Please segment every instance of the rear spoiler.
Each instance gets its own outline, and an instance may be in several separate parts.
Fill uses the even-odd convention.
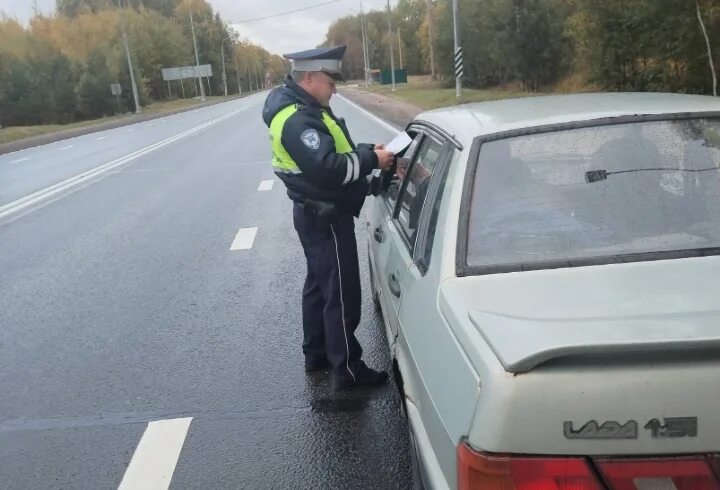
[[[605,355],[649,352],[658,353],[685,352],[699,350],[720,350],[720,311],[599,318],[559,319],[544,319],[517,317],[479,310],[470,310],[469,318],[509,373],[525,373],[545,362],[558,358],[587,355]]]

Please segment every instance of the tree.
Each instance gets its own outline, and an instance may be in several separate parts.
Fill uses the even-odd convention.
[[[59,14],[69,17],[74,17],[83,13],[96,13],[105,10],[110,10],[118,7],[118,1],[120,1],[122,6],[128,6],[134,8],[145,8],[154,10],[167,17],[173,16],[181,0],[56,0],[56,7]]]
[[[421,74],[427,72],[427,63],[423,51],[422,34],[422,28],[426,20],[426,0],[400,0],[397,5],[394,17],[395,21],[395,25],[399,31],[402,42],[404,67],[409,74]],[[397,37],[394,42],[397,44]]]
[[[717,80],[711,46],[710,42],[700,8],[700,3],[696,0],[695,4],[697,13],[697,15],[701,30],[707,46],[708,58],[709,63],[713,81],[713,95],[717,97]]]
[[[70,122],[74,119],[76,106],[75,95],[76,73],[70,61],[57,51],[49,50],[27,60],[14,60],[4,72],[0,81],[0,112],[3,126],[10,125],[26,125]]]
[[[189,20],[190,8],[194,13],[201,63],[212,64],[214,76],[209,80],[212,94],[221,94],[222,47],[228,53],[229,77],[250,73],[255,86],[262,84],[267,72],[275,81],[287,72],[287,64],[284,60],[249,42],[240,40],[205,0],[121,0],[122,9],[118,7],[118,0],[58,0],[58,15],[33,17],[27,29],[11,19],[0,18],[0,125],[66,122],[105,115],[115,110],[115,102],[111,97],[109,85],[118,82],[123,88],[122,106],[127,110],[133,106],[130,76],[120,30],[121,15],[125,21],[140,99],[143,105],[169,95],[161,74],[162,68],[195,64]]]
[[[114,102],[110,90],[110,86],[115,80],[108,67],[107,61],[103,52],[98,49],[91,54],[78,83],[77,92],[77,103],[79,115],[85,118],[93,118],[111,114],[114,112]]]
[[[58,13],[69,17],[73,17],[83,13],[94,13],[103,10],[110,9],[114,7],[112,0],[57,0],[56,5]]]
[[[515,67],[525,89],[534,92],[545,86],[550,86],[556,82],[567,68],[565,61],[568,56],[567,44],[564,34],[564,29],[566,17],[559,4],[553,0],[512,0],[513,15],[509,22],[514,28],[512,39]]]

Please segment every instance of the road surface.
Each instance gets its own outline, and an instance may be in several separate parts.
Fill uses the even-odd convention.
[[[0,156],[0,486],[4,489],[221,488],[374,488],[408,488],[410,469],[406,426],[400,414],[397,391],[391,384],[379,390],[332,394],[328,375],[306,375],[302,368],[300,302],[306,264],[291,222],[291,206],[281,182],[273,178],[267,130],[260,119],[264,93],[238,100]],[[365,222],[357,220],[363,287],[363,319],[358,333],[370,366],[390,369],[385,337],[368,295]],[[333,108],[346,118],[356,142],[390,141],[392,130],[338,97]]]

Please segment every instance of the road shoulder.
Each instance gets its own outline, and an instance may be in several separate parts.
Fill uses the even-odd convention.
[[[85,135],[139,123],[174,115],[189,111],[239,99],[241,99],[256,92],[245,94],[234,99],[230,99],[196,104],[163,112],[144,114],[134,114],[123,118],[82,127],[64,130],[48,133],[6,143],[0,144],[0,155],[35,147]]]
[[[360,86],[346,86],[339,88],[339,93],[353,102],[381,118],[388,121],[401,128],[405,128],[423,109],[412,104],[394,99],[383,95],[364,91]]]

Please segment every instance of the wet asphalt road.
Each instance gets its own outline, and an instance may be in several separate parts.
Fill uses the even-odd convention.
[[[115,129],[0,157],[0,206],[213,120],[237,113],[42,201],[0,219],[0,489],[111,489],[119,486],[154,421],[191,418],[170,483],[171,488],[225,489],[303,488],[354,489],[408,488],[410,471],[406,426],[400,414],[398,394],[393,384],[379,390],[332,394],[328,375],[306,375],[302,370],[300,296],[305,270],[304,258],[291,222],[291,206],[280,181],[268,192],[258,192],[259,182],[273,178],[266,130],[260,118],[263,94],[168,118],[167,122]],[[363,318],[358,334],[369,365],[390,369],[385,336],[368,294],[365,222],[357,220],[363,287]],[[338,114],[345,116],[356,141],[388,141],[390,131],[339,99],[333,103]],[[229,250],[239,228],[258,227],[251,250]],[[137,463],[153,466],[144,452]]]

